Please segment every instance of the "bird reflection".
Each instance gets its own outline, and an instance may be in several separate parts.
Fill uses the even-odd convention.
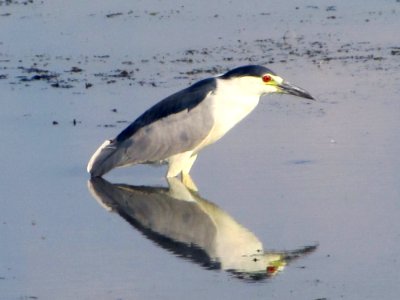
[[[230,215],[214,204],[200,197],[199,193],[187,188],[178,178],[168,178],[168,188],[164,187],[134,186],[123,184],[112,184],[101,178],[92,178],[88,183],[89,189],[94,198],[107,210],[116,212],[144,235],[157,244],[178,256],[192,261],[208,269],[220,269],[228,271],[237,277],[248,280],[259,280],[272,276],[283,270],[289,261],[302,256],[315,250],[317,246],[313,245],[290,251],[265,251],[261,242],[254,234],[235,221]]]

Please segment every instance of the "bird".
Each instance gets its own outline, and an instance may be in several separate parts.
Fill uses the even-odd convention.
[[[256,108],[262,96],[273,93],[288,94],[308,99],[314,100],[310,93],[303,89],[290,83],[265,66],[261,65],[246,65],[237,67],[219,75],[201,80],[184,89],[165,98],[147,110],[113,139],[107,140],[94,152],[87,165],[87,170],[91,177],[101,177],[112,169],[119,167],[140,164],[151,164],[168,163],[167,177],[186,176],[190,178],[189,173],[200,151],[204,148],[216,142],[252,111]]]

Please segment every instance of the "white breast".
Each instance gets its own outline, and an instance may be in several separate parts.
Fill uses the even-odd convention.
[[[208,96],[210,97],[207,101],[210,106],[211,112],[214,119],[214,125],[208,137],[195,149],[198,150],[218,140],[252,111],[258,104],[260,97],[259,91],[253,91],[247,88],[248,85],[242,80],[241,82],[233,80],[225,80],[217,79],[217,92]]]

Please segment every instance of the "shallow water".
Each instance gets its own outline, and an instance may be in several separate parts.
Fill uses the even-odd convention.
[[[297,1],[292,4],[259,1],[252,7],[237,1],[224,1],[212,5],[178,2],[172,7],[149,1],[132,4],[122,0],[109,3],[83,4],[79,1],[26,3],[14,1],[10,5],[0,1],[0,127],[2,165],[0,175],[0,299],[202,299],[206,298],[255,299],[395,299],[400,292],[399,260],[400,246],[400,190],[399,185],[400,113],[400,43],[394,38],[398,35],[400,6],[396,1],[362,1],[328,3]],[[166,168],[143,166],[114,170],[100,186],[108,197],[97,196],[85,170],[89,157],[103,140],[114,136],[153,103],[194,81],[246,63],[265,64],[286,79],[310,91],[319,100],[313,103],[288,96],[267,96],[253,113],[220,141],[202,152],[192,170],[192,176],[199,189],[199,194],[193,194],[178,183],[167,183],[163,177]],[[243,246],[250,257],[262,260],[251,251],[262,249],[273,258],[255,272],[245,271],[249,264],[234,255]],[[144,197],[133,192],[146,190]],[[169,207],[158,211],[160,203]]]

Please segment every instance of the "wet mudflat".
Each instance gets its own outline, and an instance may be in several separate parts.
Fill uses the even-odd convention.
[[[291,4],[260,1],[251,6],[234,0],[205,5],[199,2],[166,4],[150,1],[135,3],[116,1],[108,4],[53,1],[0,1],[0,136],[2,141],[0,183],[0,299],[244,299],[394,299],[400,292],[399,262],[400,244],[400,190],[399,186],[400,152],[400,44],[398,40],[400,5],[397,1],[361,1],[330,3],[297,1]],[[264,64],[288,80],[309,90],[319,101],[313,102],[287,96],[266,96],[252,114],[220,141],[201,153],[191,173],[200,192],[194,194],[177,181],[167,182],[163,177],[166,168],[143,166],[116,170],[106,176],[105,180],[90,181],[85,169],[88,159],[103,140],[113,137],[143,111],[162,98],[198,80],[244,64]]]

